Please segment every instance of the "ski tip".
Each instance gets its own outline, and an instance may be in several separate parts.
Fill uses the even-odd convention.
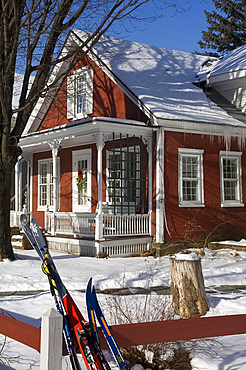
[[[88,282],[87,285],[87,289],[86,290],[87,292],[91,292],[92,288],[92,277],[91,277]]]
[[[21,222],[28,220],[27,219],[27,218],[26,214],[21,214],[20,218]]]

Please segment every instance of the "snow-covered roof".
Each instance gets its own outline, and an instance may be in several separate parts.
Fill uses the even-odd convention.
[[[224,74],[237,72],[238,77],[240,73],[242,73],[246,74],[246,45],[237,48],[229,52],[214,65],[209,74],[210,77]]]
[[[24,76],[23,74],[15,73],[14,83],[13,96],[12,103],[12,107],[13,109],[17,109],[19,106],[19,100],[22,88]],[[30,79],[29,84],[29,88],[31,88],[31,85],[34,79],[34,76],[31,76]]]
[[[201,71],[203,70],[205,80],[204,67],[210,61],[214,62],[214,58],[207,56],[156,47],[127,40],[113,38],[103,36],[93,49],[97,55],[118,78],[134,93],[155,116],[162,119],[181,120],[204,122],[236,126],[244,126],[244,124],[229,115],[222,109],[208,99],[201,88],[193,84],[201,79]],[[85,35],[83,31],[77,30],[73,31],[80,39],[84,39]],[[206,73],[210,70],[207,67]],[[200,78],[197,79],[198,74]]]

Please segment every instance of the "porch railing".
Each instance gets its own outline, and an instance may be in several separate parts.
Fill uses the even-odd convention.
[[[22,226],[20,220],[20,218],[21,214],[25,213],[27,216],[29,220],[30,216],[30,212],[27,212],[27,210],[25,206],[24,207],[22,211],[15,211],[11,210],[10,213],[10,226],[13,227],[19,227],[21,230]]]
[[[51,212],[46,212],[46,223],[45,228],[49,233],[69,235],[90,236],[95,236],[96,218],[96,213],[74,213],[56,212],[55,214]],[[103,231],[103,236],[123,236],[146,235],[150,235],[149,226],[149,215],[147,214],[139,215],[141,214],[133,215],[121,215],[103,214],[103,219],[102,223]]]
[[[55,234],[77,235],[84,236],[91,236],[95,234],[95,213],[83,213],[79,214],[73,213],[57,212],[54,214],[50,212],[46,212],[46,230],[51,233],[54,229]]]
[[[103,235],[108,236],[112,235],[117,236],[122,235],[120,236],[145,235],[149,235],[149,215],[147,214],[139,215],[141,214],[133,215],[119,215],[103,214]]]

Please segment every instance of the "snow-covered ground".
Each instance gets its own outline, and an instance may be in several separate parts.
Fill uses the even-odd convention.
[[[74,256],[56,253],[51,253],[63,281],[82,311],[86,315],[84,290],[90,277],[92,277],[96,288],[102,290],[110,288],[130,287],[131,288],[155,286],[170,286],[169,257],[156,258],[147,257],[100,259]],[[12,262],[7,259],[0,263],[0,308],[28,316],[37,320],[47,311],[54,306],[53,299],[50,294],[47,278],[42,272],[40,266],[40,261],[35,251],[15,250],[16,260]],[[246,252],[237,252],[230,249],[214,251],[206,250],[206,254],[202,258],[202,266],[210,309],[206,316],[238,314],[246,314],[246,290],[242,289],[246,286]],[[236,335],[218,338],[210,344],[199,346],[193,350],[192,367],[198,370],[227,370],[246,369],[246,335]],[[12,369],[20,370],[39,369],[39,353],[8,338],[0,356],[0,369],[6,369],[6,358]],[[104,308],[109,322],[110,316],[107,311],[107,303],[111,297],[100,293],[99,299]],[[229,285],[234,286],[242,286],[242,288],[235,291],[227,290]],[[70,368],[65,358],[63,364],[63,369]],[[0,334],[0,349],[5,338]],[[6,295],[10,292],[16,292],[16,295]],[[25,295],[18,294],[25,291]]]

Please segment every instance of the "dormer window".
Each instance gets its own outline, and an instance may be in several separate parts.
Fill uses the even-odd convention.
[[[75,119],[80,119],[85,118],[89,115],[93,113],[93,70],[87,67],[74,71],[73,74],[67,77],[67,118],[77,120]]]

